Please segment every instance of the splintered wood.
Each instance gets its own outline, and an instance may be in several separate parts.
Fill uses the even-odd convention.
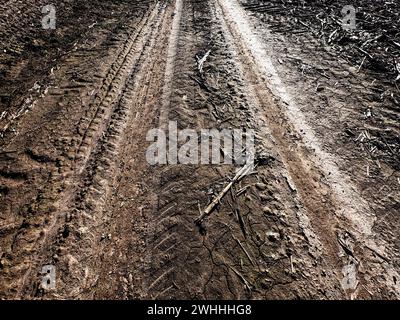
[[[248,163],[250,164],[247,164],[239,170],[235,176],[229,183],[214,199],[207,207],[203,212],[195,221],[196,224],[201,224],[206,217],[212,213],[212,212],[222,199],[225,196],[235,183],[239,181],[250,172],[251,169],[253,169],[254,165],[253,163]]]

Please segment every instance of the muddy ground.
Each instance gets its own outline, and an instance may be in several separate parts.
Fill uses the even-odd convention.
[[[400,185],[398,76],[400,72],[399,4],[395,1],[354,1],[357,21],[355,30],[343,30],[341,10],[347,1],[264,1],[244,0],[52,1],[56,9],[56,29],[44,31],[42,24],[44,0],[2,0],[0,10],[0,299],[398,299],[400,295],[399,273],[400,245],[399,197]],[[176,121],[179,129],[252,129],[256,134],[256,169],[234,185],[211,213],[198,225],[194,221],[234,177],[238,165],[150,165],[146,159],[148,130],[168,127],[169,121]],[[56,281],[54,289],[43,286],[41,270],[44,265],[54,266]],[[197,61],[206,56],[202,71]]]

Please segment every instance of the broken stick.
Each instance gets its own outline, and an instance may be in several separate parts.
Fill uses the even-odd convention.
[[[196,224],[201,224],[205,217],[212,213],[212,212],[215,208],[220,202],[221,200],[227,193],[235,183],[239,181],[252,169],[254,165],[253,163],[248,163],[250,164],[247,164],[239,170],[235,176],[229,183],[207,207],[203,212],[195,221]]]
[[[203,66],[206,60],[211,52],[211,50],[208,50],[201,60],[198,56],[196,56],[198,64],[198,69],[201,75],[203,72]]]
[[[246,287],[249,291],[249,292],[253,291],[251,289],[252,286],[250,284],[243,275],[238,272],[234,267],[230,266],[229,266],[232,271],[241,279]]]
[[[255,264],[252,259],[250,255],[247,251],[243,245],[240,241],[240,240],[233,236],[234,240],[238,243],[242,250],[245,254],[252,265],[255,266]]]

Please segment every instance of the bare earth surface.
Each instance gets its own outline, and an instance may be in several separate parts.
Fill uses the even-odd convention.
[[[87,1],[55,0],[57,29],[44,31],[41,27],[43,0],[2,0],[0,4],[0,299],[396,299],[400,299],[400,225],[399,90],[396,82],[400,40],[396,26],[399,22],[400,7],[397,2],[355,1],[360,13],[358,31],[346,32],[340,28],[342,2],[321,1],[305,5],[304,1],[196,0]],[[148,165],[146,133],[152,128],[166,128],[169,121],[177,121],[179,129],[253,129],[256,133],[256,171],[236,183],[213,212],[199,226],[193,222],[233,177],[238,167],[226,165]],[[56,266],[57,289],[43,290],[40,271],[44,265]],[[197,59],[210,52],[200,73]]]

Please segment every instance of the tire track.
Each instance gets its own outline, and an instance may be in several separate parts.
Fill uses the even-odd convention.
[[[183,5],[181,0],[176,0],[174,12],[174,18],[172,24],[171,32],[167,54],[167,61],[165,73],[163,92],[162,102],[160,114],[160,128],[166,129],[168,124],[168,116],[171,99],[173,76],[175,65],[175,57],[176,59],[178,40],[181,20],[182,10]]]
[[[124,127],[126,121],[130,114],[129,97],[126,96],[126,92],[132,91],[134,74],[137,72],[146,47],[154,43],[155,32],[152,27],[157,28],[158,16],[162,10],[157,3],[142,20],[138,27],[134,23],[133,28],[134,33],[130,36],[107,75],[101,88],[102,92],[95,98],[96,103],[91,105],[91,109],[95,108],[94,115],[85,131],[82,141],[82,147],[92,138],[90,148],[81,147],[77,152],[78,159],[74,165],[74,175],[69,175],[70,183],[79,187],[71,190],[67,189],[58,202],[53,205],[59,206],[59,211],[50,225],[47,226],[44,235],[36,246],[35,260],[31,262],[28,269],[21,278],[20,286],[16,293],[16,297],[27,295],[32,296],[38,294],[34,273],[38,266],[42,264],[41,260],[52,252],[52,256],[58,255],[53,252],[53,244],[60,241],[60,234],[65,235],[69,227],[64,221],[70,222],[72,217],[79,216],[77,209],[71,210],[70,202],[74,200],[74,194],[77,193],[78,208],[89,207],[93,197],[98,198],[98,193],[106,193],[107,187],[106,181],[110,176],[104,173],[107,169],[100,165],[104,165],[112,171],[112,161]],[[83,179],[83,185],[76,179]],[[55,260],[50,257],[45,259]],[[65,171],[59,175],[65,175]],[[79,162],[82,157],[86,158]],[[62,235],[61,239],[66,238]],[[93,212],[95,208],[91,208]]]
[[[108,243],[100,244],[103,248],[101,258],[102,262],[92,267],[101,273],[98,283],[95,287],[93,295],[97,298],[111,297],[123,299],[132,298],[144,298],[151,285],[152,280],[147,277],[147,271],[153,260],[150,249],[153,230],[150,211],[156,206],[156,202],[158,186],[156,182],[158,174],[157,170],[148,165],[145,158],[147,145],[146,140],[147,131],[159,125],[166,85],[165,76],[169,59],[165,54],[171,46],[172,38],[170,32],[174,25],[173,20],[176,16],[176,8],[175,3],[168,2],[163,7],[165,11],[156,36],[155,42],[143,56],[133,90],[133,108],[134,116],[129,121],[119,153],[120,166],[115,173],[114,193],[108,199],[105,210],[109,215],[109,223],[103,223],[98,227],[104,233],[112,234],[114,238]]]
[[[343,175],[339,170],[331,156],[323,150],[312,129],[308,126],[304,116],[291,98],[279,77],[269,57],[265,54],[261,44],[253,32],[239,4],[235,1],[217,0],[223,13],[223,17],[237,43],[238,51],[242,53],[241,58],[242,64],[249,82],[255,90],[254,95],[268,110],[264,115],[271,130],[278,143],[278,147],[293,180],[300,193],[305,206],[318,235],[327,251],[327,256],[336,271],[338,279],[342,277],[341,272],[346,266],[340,257],[343,247],[340,239],[347,231],[357,235],[356,246],[364,247],[366,243],[377,248],[372,230],[375,218],[366,201],[360,197],[355,188]],[[287,132],[302,133],[304,146],[299,148],[298,142],[287,138]],[[264,85],[270,90],[274,96],[280,99],[280,107],[269,97],[270,93],[266,91]],[[329,183],[325,188],[317,182],[325,180]],[[389,266],[389,274],[396,274],[394,266]],[[350,288],[349,296],[355,292],[357,288]],[[259,84],[259,79],[266,79],[265,83]],[[387,283],[387,287],[393,287],[391,283]],[[362,279],[362,274],[357,275]],[[253,66],[248,68],[243,66]]]
[[[141,31],[125,60],[128,66],[121,67],[130,71],[126,81],[126,85],[118,97],[118,101],[110,113],[110,119],[107,123],[98,144],[93,150],[82,173],[73,204],[68,210],[66,223],[59,229],[58,234],[63,233],[63,230],[70,230],[70,235],[61,240],[57,238],[50,246],[52,254],[48,256],[48,260],[61,249],[69,252],[58,262],[52,262],[58,265],[58,269],[64,271],[59,290],[63,296],[74,297],[92,294],[87,290],[96,286],[98,280],[94,257],[100,254],[94,249],[101,235],[100,231],[111,222],[111,211],[105,208],[108,204],[107,200],[111,200],[111,187],[115,186],[118,162],[122,160],[120,150],[127,124],[133,121],[132,117],[134,112],[138,113],[139,99],[148,96],[149,87],[141,84],[149,82],[151,75],[148,71],[156,69],[156,63],[151,54],[155,49],[161,36],[166,34],[168,25],[166,5],[159,2],[146,25],[142,26]],[[72,260],[77,267],[69,266]],[[76,283],[75,287],[71,289],[71,283]],[[80,235],[75,237],[75,230]]]
[[[77,163],[78,173],[82,173],[90,155],[91,150],[96,146],[96,142],[105,130],[105,126],[112,113],[112,107],[118,99],[125,86],[131,72],[134,55],[133,48],[139,38],[148,26],[149,22],[153,21],[159,9],[158,2],[145,16],[139,24],[135,32],[125,44],[121,52],[118,56],[115,62],[111,67],[99,92],[95,97],[93,105],[89,109],[89,114],[83,118],[78,126],[78,132],[82,132],[82,137],[80,141],[77,141],[77,147],[75,159]]]
[[[149,212],[148,230],[146,238],[147,256],[144,273],[137,281],[145,281],[144,297],[152,299],[234,299],[292,297],[319,297],[318,287],[321,283],[305,271],[311,268],[313,261],[303,250],[305,242],[311,248],[310,253],[318,259],[319,267],[316,273],[326,265],[319,255],[318,241],[310,240],[300,233],[304,231],[312,240],[313,235],[306,227],[301,231],[294,207],[299,204],[287,190],[287,181],[282,178],[283,171],[278,165],[261,167],[256,175],[244,181],[242,186],[233,189],[233,195],[228,195],[200,231],[193,222],[199,216],[199,207],[206,207],[232,174],[234,167],[169,165],[158,169],[159,183],[154,188],[157,192],[157,205],[153,212]],[[173,63],[181,68],[174,69],[171,99],[166,119],[177,121],[180,128],[237,128],[249,126],[261,134],[265,127],[259,125],[258,116],[252,102],[245,99],[246,89],[242,84],[231,54],[232,41],[223,34],[219,17],[215,11],[215,3],[211,1],[199,2],[194,0],[184,2],[181,29],[179,34],[177,58]],[[203,79],[210,92],[198,87],[190,78],[199,77],[195,57],[200,56],[211,49],[212,53],[207,61]],[[340,297],[339,283],[333,279],[325,282],[332,296]],[[261,182],[277,181],[261,193],[255,186]],[[290,261],[295,260],[297,272],[292,270]],[[285,233],[299,240],[295,242],[286,238]],[[240,190],[245,192],[245,196],[233,196]],[[226,126],[220,125],[224,118],[228,119]],[[213,117],[213,111],[220,114],[220,118]],[[272,149],[270,145],[266,151],[268,155]]]

